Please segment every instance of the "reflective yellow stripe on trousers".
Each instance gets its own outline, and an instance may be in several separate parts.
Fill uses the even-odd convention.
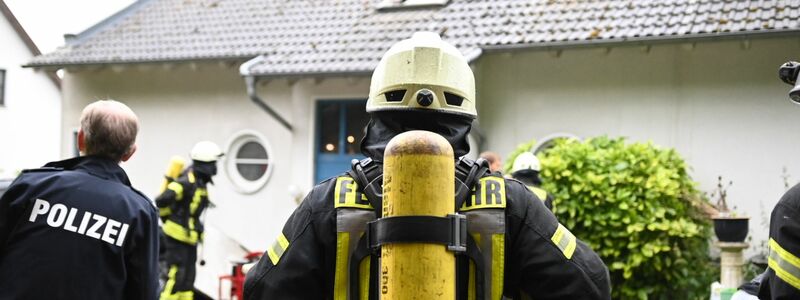
[[[176,265],[171,265],[168,274],[168,279],[162,292],[160,296],[160,300],[177,300],[179,295],[173,295],[173,291],[176,279],[177,270],[178,266]]]
[[[800,291],[800,258],[789,252],[780,246],[774,239],[770,238],[769,242],[770,252],[768,263],[769,267],[773,269],[777,276],[779,278]]]

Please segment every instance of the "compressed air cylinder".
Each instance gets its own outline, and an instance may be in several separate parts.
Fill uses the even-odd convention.
[[[163,193],[166,189],[170,181],[169,177],[173,180],[177,179],[180,175],[185,165],[185,160],[180,156],[175,156],[171,157],[169,164],[165,173],[165,177],[163,181],[159,190],[159,193]]]
[[[454,159],[452,147],[442,136],[426,131],[409,131],[394,137],[385,148],[382,217],[403,216],[430,216],[445,217],[454,212]],[[421,299],[434,299],[451,300],[455,299],[455,255],[440,244],[406,243],[395,243],[382,245],[380,264],[380,300]]]

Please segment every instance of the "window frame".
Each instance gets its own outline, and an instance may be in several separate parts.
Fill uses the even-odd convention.
[[[550,134],[544,137],[537,142],[531,149],[534,154],[538,154],[543,151],[549,149],[551,144],[555,141],[559,139],[574,139],[581,142],[582,138],[579,136],[574,134],[561,132],[557,133]]]
[[[252,194],[256,193],[266,186],[270,179],[275,166],[272,149],[267,139],[261,134],[254,130],[246,129],[233,134],[226,147],[226,154],[223,160],[226,176],[236,191],[242,194]],[[256,180],[250,180],[246,178],[238,171],[237,164],[239,160],[236,156],[243,146],[250,142],[254,142],[263,147],[267,155],[266,162],[267,168],[264,174]],[[246,158],[250,161],[259,159]]]
[[[8,73],[6,69],[4,69],[0,68],[0,107],[5,107],[6,105],[6,101],[5,95],[6,85],[7,79],[6,81],[7,75]]]

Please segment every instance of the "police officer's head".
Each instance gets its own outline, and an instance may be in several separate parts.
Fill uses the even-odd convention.
[[[371,157],[382,157],[382,146],[395,135],[410,130],[425,130],[435,132],[449,140],[457,156],[465,155],[469,148],[466,137],[477,114],[475,106],[475,85],[473,73],[465,57],[453,46],[443,41],[437,34],[428,32],[417,32],[411,38],[399,42],[392,46],[384,55],[373,73],[366,110],[371,114],[371,120],[362,144],[362,152]]]
[[[85,155],[95,155],[104,156],[118,162],[128,160],[136,150],[135,141],[139,126],[138,117],[129,107],[122,103],[112,100],[100,100],[86,106],[83,111],[80,120],[81,127],[78,133],[78,148]]]

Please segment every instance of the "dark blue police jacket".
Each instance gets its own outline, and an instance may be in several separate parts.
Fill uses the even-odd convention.
[[[104,157],[87,156],[49,163],[42,168],[23,171],[0,199],[0,299],[156,299],[158,292],[157,264],[158,256],[158,213],[149,199],[131,187],[126,172],[115,162]]]

